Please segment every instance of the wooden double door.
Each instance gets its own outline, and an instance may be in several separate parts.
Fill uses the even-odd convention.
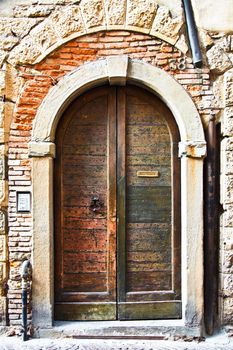
[[[77,98],[65,112],[58,126],[56,137],[57,152],[54,171],[55,243],[55,320],[124,320],[181,318],[180,236],[180,187],[179,162],[177,154],[179,134],[171,112],[157,97],[142,89],[130,85],[125,87],[113,87],[105,86],[94,89]]]

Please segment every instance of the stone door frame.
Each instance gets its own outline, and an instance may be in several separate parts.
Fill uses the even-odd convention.
[[[85,64],[63,77],[56,86],[51,89],[38,110],[33,127],[31,142],[29,144],[29,154],[32,159],[33,226],[33,254],[32,258],[33,270],[33,293],[32,297],[33,307],[33,324],[42,328],[51,327],[53,323],[53,301],[54,285],[53,281],[54,269],[53,224],[53,159],[55,155],[55,146],[54,141],[57,124],[63,112],[74,99],[88,89],[108,83],[120,85],[124,85],[129,82],[142,87],[147,88],[161,98],[170,109],[174,116],[180,132],[179,154],[181,158],[181,228],[182,274],[182,320],[166,321],[166,327],[192,329],[194,334],[199,336],[202,332],[204,298],[203,281],[203,162],[206,152],[206,144],[201,119],[191,98],[181,85],[174,80],[170,75],[160,69],[142,61],[130,59],[126,56],[113,56]]]

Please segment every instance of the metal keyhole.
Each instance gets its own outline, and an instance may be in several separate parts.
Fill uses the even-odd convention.
[[[93,195],[91,199],[91,202],[90,207],[93,212],[98,212],[101,208],[101,203],[98,195]]]

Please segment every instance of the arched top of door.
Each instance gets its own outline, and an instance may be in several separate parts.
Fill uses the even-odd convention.
[[[196,108],[190,96],[178,82],[167,73],[158,68],[139,60],[129,59],[128,56],[112,56],[85,64],[65,76],[51,89],[39,108],[34,122],[29,150],[30,156],[44,156],[49,155],[53,156],[54,151],[54,147],[53,143],[58,122],[62,114],[67,107],[75,98],[88,89],[108,83],[111,85],[124,85],[128,82],[148,89],[159,97],[169,108],[173,114],[179,129],[181,138],[180,155],[184,154],[193,157],[204,157],[206,150],[204,133],[200,117]]]

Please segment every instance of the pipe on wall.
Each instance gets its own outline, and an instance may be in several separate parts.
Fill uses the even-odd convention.
[[[24,341],[28,340],[27,329],[27,316],[28,296],[28,286],[31,279],[32,268],[29,260],[25,260],[22,264],[21,270],[22,286],[22,322],[23,332],[22,337],[23,335],[23,341]]]
[[[202,56],[199,43],[198,34],[193,12],[192,5],[190,0],[182,0],[183,2],[184,14],[185,12],[186,25],[188,36],[190,46],[192,54],[193,64],[194,62],[195,67],[200,68],[202,67]]]
[[[206,132],[207,148],[207,155],[205,162],[204,201],[204,212],[205,210],[204,220],[204,295],[205,304],[204,309],[205,328],[207,334],[212,335],[217,325],[218,304],[217,300],[218,286],[218,262],[219,232],[219,216],[220,212],[219,197],[219,149],[218,134],[215,117],[213,114],[210,119]]]

